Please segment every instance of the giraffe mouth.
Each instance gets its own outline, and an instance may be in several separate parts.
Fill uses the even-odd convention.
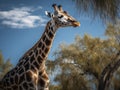
[[[75,21],[74,23],[73,21],[73,27],[77,27],[80,26],[80,22]]]

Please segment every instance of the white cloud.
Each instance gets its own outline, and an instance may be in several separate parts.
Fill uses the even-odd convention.
[[[11,26],[9,27],[16,28],[32,28],[45,25],[46,19],[45,19],[41,16],[33,15],[32,12],[36,10],[36,9],[28,7],[22,7],[20,8],[15,8],[11,10],[7,11],[0,11],[0,15],[1,23],[4,25]],[[42,7],[38,7],[38,9],[42,9]]]

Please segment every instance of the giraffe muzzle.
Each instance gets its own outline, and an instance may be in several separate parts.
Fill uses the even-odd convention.
[[[74,27],[76,27],[80,26],[80,22],[76,21],[74,21],[73,24]]]

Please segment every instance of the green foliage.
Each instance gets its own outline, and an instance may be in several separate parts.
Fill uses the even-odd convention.
[[[52,90],[61,90],[61,87],[57,85],[50,85],[49,89]]]
[[[5,61],[3,58],[3,56],[1,52],[0,55],[0,79],[2,79],[5,74],[12,68],[12,65],[9,59]]]
[[[112,59],[116,54],[119,50],[119,44],[118,37],[115,37],[119,35],[118,32],[120,32],[120,30],[116,29],[116,25],[109,24],[106,30],[106,35],[109,36],[105,39],[96,38],[86,34],[84,37],[79,37],[81,36],[77,35],[74,42],[68,45],[64,43],[61,44],[59,49],[55,52],[55,57],[56,57],[55,61],[49,61],[50,65],[48,65],[52,73],[57,72],[59,73],[57,74],[56,75],[54,81],[59,83],[56,86],[60,88],[57,90],[93,90],[93,86],[94,88],[94,90],[96,90],[98,86],[98,83],[101,73],[106,66],[110,63]],[[116,77],[120,77],[119,73],[118,75],[119,70],[114,74],[113,81],[112,79],[114,88],[120,88],[119,86],[120,78],[119,79],[117,78],[116,80]],[[114,62],[113,60],[112,62]]]

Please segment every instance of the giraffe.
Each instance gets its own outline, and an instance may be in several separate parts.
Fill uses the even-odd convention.
[[[61,5],[57,6],[58,5],[54,4],[52,5],[54,9],[54,13],[49,13],[51,12],[45,11],[45,13],[46,15],[51,18],[48,22],[45,28],[45,30],[42,35],[38,42],[29,50],[21,57],[17,65],[10,71],[6,74],[0,82],[0,87],[3,87],[0,90],[49,90],[49,80],[48,76],[46,72],[45,63],[49,52],[52,45],[53,40],[55,36],[55,34],[58,28],[63,27],[67,27],[71,26],[75,27],[80,26],[80,22],[79,22],[76,20],[65,11],[64,12]]]

